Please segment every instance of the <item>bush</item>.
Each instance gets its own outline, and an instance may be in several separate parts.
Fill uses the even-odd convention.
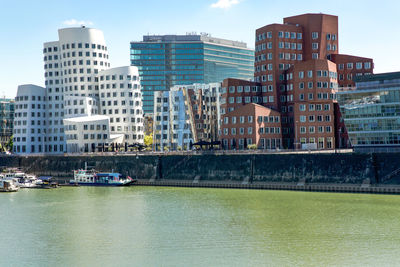
[[[255,150],[257,149],[257,145],[255,144],[250,144],[252,145],[248,145],[248,149]]]

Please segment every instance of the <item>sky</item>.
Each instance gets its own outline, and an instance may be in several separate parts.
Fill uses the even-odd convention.
[[[129,41],[140,41],[145,34],[185,34],[189,32],[206,32],[216,37],[246,42],[249,48],[254,48],[255,29],[273,23],[282,23],[284,17],[307,13],[323,13],[339,16],[339,53],[374,58],[375,73],[400,71],[400,56],[397,52],[400,41],[400,0],[338,0],[332,1],[310,0],[152,0],[115,0],[111,1],[99,0],[94,1],[90,0],[0,0],[0,97],[15,97],[18,85],[25,84],[33,84],[44,86],[43,58],[42,51],[44,42],[58,40],[58,28],[79,26],[83,24],[103,31],[109,51],[111,67],[129,65]]]

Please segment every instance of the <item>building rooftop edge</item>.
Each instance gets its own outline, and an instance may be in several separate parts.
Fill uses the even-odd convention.
[[[380,73],[375,74],[360,76],[356,76],[354,79],[355,82],[365,82],[374,81],[387,80],[400,79],[400,71],[396,72]]]

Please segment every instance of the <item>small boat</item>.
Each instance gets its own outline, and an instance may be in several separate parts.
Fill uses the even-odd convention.
[[[17,186],[15,182],[13,179],[12,179],[0,178],[0,192],[15,192],[19,190],[18,184]]]
[[[59,187],[59,186],[58,182],[54,181],[52,176],[41,176],[38,178],[42,181],[40,185],[38,185],[40,189],[41,188],[48,189],[55,188]]]
[[[70,184],[88,186],[126,186],[131,184],[136,181],[129,176],[125,177],[119,173],[113,173],[115,172],[107,173],[98,173],[94,170],[79,169],[74,171],[74,179],[70,180]]]
[[[36,175],[26,174],[23,172],[17,171],[19,172],[11,172],[1,174],[3,175],[5,179],[14,180],[14,181],[18,187],[23,188],[41,188],[43,183],[44,182],[40,179],[36,178]]]

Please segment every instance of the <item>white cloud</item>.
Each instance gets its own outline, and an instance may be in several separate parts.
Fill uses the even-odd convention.
[[[87,26],[85,25],[93,25],[93,22],[89,21],[82,21],[84,20],[79,21],[75,19],[69,19],[71,20],[66,20],[62,23],[65,25],[72,26],[80,25],[79,26],[83,25]]]
[[[211,4],[211,5],[212,8],[216,8],[227,9],[234,5],[239,4],[239,0],[219,0],[215,3]]]

